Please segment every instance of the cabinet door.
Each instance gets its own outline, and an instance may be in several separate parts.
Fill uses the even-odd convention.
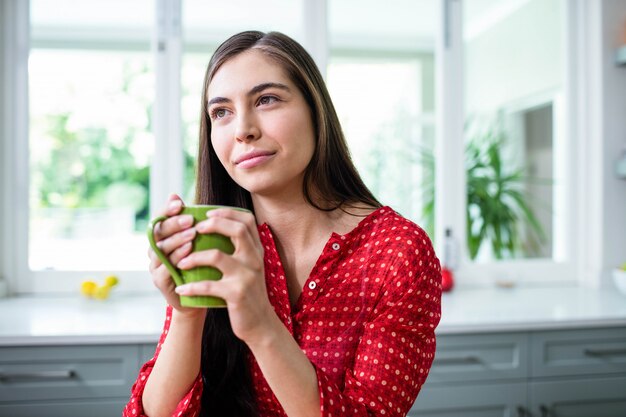
[[[494,334],[447,335],[437,337],[437,348],[433,365],[429,373],[428,380],[430,384],[443,383],[450,383],[466,381],[482,381],[526,378],[528,374],[529,352],[529,336],[525,333],[502,333]]]
[[[527,384],[521,383],[486,384],[467,384],[462,386],[444,385],[437,385],[433,387],[424,386],[408,416],[417,417],[504,417],[524,416],[527,402]]]
[[[542,382],[533,382],[530,387],[531,410],[535,416],[544,417],[622,417],[626,416],[626,377],[613,377],[611,378],[592,378],[573,380]]]

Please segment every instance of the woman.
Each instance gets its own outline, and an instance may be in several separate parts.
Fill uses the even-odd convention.
[[[154,232],[161,248],[181,270],[202,265],[213,265],[224,273],[221,281],[188,284],[175,288],[166,269],[150,251],[152,279],[168,302],[165,327],[154,357],[141,370],[123,415],[175,416],[405,416],[429,373],[435,350],[434,331],[440,317],[440,266],[425,231],[387,207],[382,207],[363,184],[351,161],[338,119],[321,76],[312,59],[298,43],[279,33],[244,32],[231,37],[220,46],[209,63],[203,87],[196,203],[247,207],[253,214],[227,209],[212,210],[207,219],[192,226],[189,217],[178,215],[183,203],[176,195],[169,198],[168,217]],[[236,249],[232,256],[215,251],[190,253],[190,242],[197,233],[220,233],[231,237]],[[226,300],[228,309],[183,308],[178,301],[178,295],[215,295]]]

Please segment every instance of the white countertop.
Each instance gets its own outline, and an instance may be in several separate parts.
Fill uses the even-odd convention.
[[[612,289],[600,290],[576,287],[560,287],[558,288],[526,288],[514,289],[498,288],[469,290],[465,289],[457,292],[445,293],[442,298],[442,318],[437,333],[442,334],[558,329],[610,326],[626,326],[626,296]]]
[[[90,300],[79,297],[53,297],[39,298],[23,297],[0,299],[0,346],[75,344],[156,343],[162,330],[165,308],[165,302],[157,296],[125,296],[117,294],[110,299],[103,301]],[[437,334],[471,333],[612,326],[626,326],[626,296],[610,290],[601,291],[582,288],[559,288],[509,289],[463,289],[444,294],[442,302],[443,312]]]
[[[157,296],[115,296],[103,301],[87,299],[78,295],[74,297],[19,297],[0,299],[0,346],[19,345],[97,344],[136,343],[156,343],[162,330],[165,316],[165,301]]]

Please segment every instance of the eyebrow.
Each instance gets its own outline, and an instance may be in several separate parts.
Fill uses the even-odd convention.
[[[281,83],[271,82],[265,82],[267,83],[262,83],[255,86],[248,91],[247,95],[252,96],[257,94],[267,89],[272,88],[277,88],[289,92],[292,90],[286,85]],[[207,106],[208,108],[213,104],[231,102],[231,100],[227,98],[223,97],[214,97],[208,101]]]

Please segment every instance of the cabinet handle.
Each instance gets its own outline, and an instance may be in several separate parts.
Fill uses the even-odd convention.
[[[436,360],[437,363],[441,365],[445,365],[468,364],[473,364],[481,362],[480,358],[476,356],[466,356],[462,357],[455,357],[441,358]]]
[[[63,370],[61,371],[49,371],[27,372],[20,372],[10,373],[0,372],[0,381],[3,381],[15,379],[71,379],[76,376],[76,372],[73,370]]]
[[[621,349],[617,348],[619,349],[584,349],[584,354],[587,356],[593,356],[597,357],[608,356],[613,356],[626,355],[626,349],[621,348]]]

